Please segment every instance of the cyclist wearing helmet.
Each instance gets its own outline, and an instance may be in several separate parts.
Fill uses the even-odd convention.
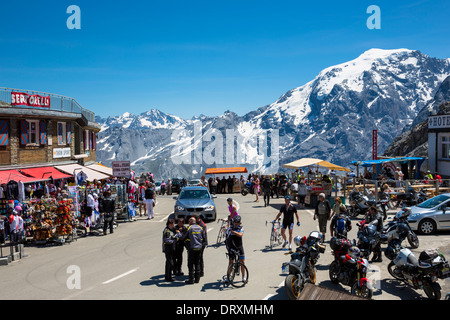
[[[241,216],[237,215],[232,219],[232,225],[227,230],[226,241],[226,245],[230,259],[229,260],[229,265],[233,264],[234,259],[234,255],[232,250],[239,251],[239,255],[238,259],[241,260],[242,264],[245,264],[245,257],[242,238],[243,237],[244,229],[241,223]],[[247,276],[245,274],[245,269],[242,266],[241,270],[244,283]]]
[[[293,230],[294,224],[294,214],[297,220],[297,225],[300,226],[299,217],[297,211],[295,207],[291,202],[291,198],[288,194],[285,197],[285,205],[282,206],[274,221],[277,221],[279,217],[283,214],[283,219],[282,223],[281,234],[284,240],[283,248],[285,248],[288,243],[285,232],[286,229],[289,228],[289,249],[292,249]]]

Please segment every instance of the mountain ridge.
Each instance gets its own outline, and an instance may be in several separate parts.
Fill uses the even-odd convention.
[[[299,87],[289,90],[274,102],[240,116],[230,110],[216,117],[200,116],[187,120],[153,109],[136,116],[129,113],[105,119],[97,118],[102,125],[99,137],[98,159],[108,165],[113,160],[131,160],[136,170],[163,172],[169,175],[179,174],[189,176],[193,169],[199,172],[208,164],[189,165],[177,167],[169,162],[171,158],[168,146],[175,147],[177,143],[172,136],[173,130],[184,130],[193,136],[194,125],[195,121],[201,121],[203,134],[217,130],[224,138],[227,130],[233,130],[249,139],[253,136],[262,136],[266,132],[277,130],[279,134],[280,166],[284,163],[303,157],[321,158],[348,167],[351,160],[363,160],[371,157],[371,148],[372,130],[377,129],[379,133],[378,148],[382,153],[388,146],[403,130],[411,125],[418,114],[435,95],[440,85],[450,73],[450,59],[431,58],[417,50],[401,49],[390,50],[370,49],[355,59],[323,69],[314,79]],[[249,166],[249,171],[257,170],[265,173],[264,156],[255,163]],[[125,144],[137,143],[137,147],[131,148]],[[216,166],[222,166],[226,163],[215,163]],[[200,150],[204,152],[205,142]]]

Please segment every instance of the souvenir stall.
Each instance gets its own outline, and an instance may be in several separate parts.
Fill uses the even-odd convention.
[[[127,186],[123,184],[118,184],[114,185],[110,185],[110,189],[112,197],[115,201],[116,211],[116,215],[117,219],[128,219],[128,201]]]
[[[55,242],[60,244],[74,240],[74,235],[77,225],[73,208],[73,200],[69,199],[58,201],[53,198],[43,198],[38,200],[31,200],[29,203],[29,208],[27,214],[31,220],[31,233],[30,235],[37,244],[43,244],[51,242]]]
[[[310,158],[303,158],[293,162],[283,165],[284,168],[295,169],[303,168],[308,167],[307,177],[305,180],[307,184],[307,194],[305,198],[305,203],[311,207],[315,207],[317,203],[319,194],[324,193],[328,198],[331,197],[333,186],[337,186],[337,179],[335,175],[333,177],[321,174],[317,174],[319,167],[334,171],[343,171],[350,172],[350,169],[336,165],[326,161],[318,159]],[[316,167],[316,172],[311,168]]]

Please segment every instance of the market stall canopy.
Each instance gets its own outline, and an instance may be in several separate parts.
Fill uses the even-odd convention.
[[[248,172],[246,167],[233,167],[231,168],[208,168],[205,172],[205,174],[223,174],[242,173],[246,173]]]
[[[110,176],[104,174],[97,171],[91,169],[87,167],[76,164],[69,164],[71,165],[67,165],[55,166],[55,168],[59,170],[67,173],[73,176],[81,172],[85,173],[87,177],[87,181],[91,182],[95,180],[99,180],[108,179]]]
[[[357,166],[370,167],[374,165],[377,165],[385,163],[394,162],[406,163],[412,161],[419,161],[420,163],[424,161],[426,159],[422,157],[401,157],[399,158],[394,158],[377,160],[357,161],[352,161],[351,164]]]
[[[36,167],[38,168],[34,168],[20,169],[20,172],[28,176],[30,176],[39,179],[44,179],[48,180],[51,177],[55,180],[74,177],[71,175],[65,174],[58,170],[53,167]]]
[[[336,165],[320,159],[310,158],[303,158],[298,160],[297,160],[287,164],[282,165],[282,167],[292,169],[297,169],[302,167],[306,167],[314,165],[322,166],[331,170],[342,171],[346,171],[350,172],[350,169]]]
[[[17,182],[21,181],[24,183],[29,183],[48,180],[48,177],[44,179],[32,177],[29,177],[21,173],[17,170],[13,169],[15,170],[6,170],[0,171],[0,184],[6,184],[10,181],[13,180]]]
[[[94,164],[86,166],[86,167],[91,169],[108,175],[111,176],[113,175],[113,171],[112,168],[107,167],[101,164]]]
[[[381,172],[381,168],[384,163],[395,162],[403,164],[413,162],[417,163],[416,164],[416,168],[414,176],[415,180],[420,178],[420,168],[423,163],[426,159],[422,157],[400,157],[398,158],[382,159],[378,160],[356,161],[352,161],[351,164],[356,166],[369,167],[375,166],[376,170],[376,173]],[[376,175],[374,175],[374,178],[376,178]]]

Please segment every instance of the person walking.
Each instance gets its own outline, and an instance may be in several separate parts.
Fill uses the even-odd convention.
[[[300,226],[299,216],[295,207],[291,202],[291,197],[287,194],[284,199],[285,199],[285,204],[281,207],[279,212],[273,222],[277,221],[279,217],[283,214],[283,219],[281,229],[281,234],[284,241],[282,248],[285,248],[288,243],[285,232],[289,228],[289,248],[291,251],[292,247],[293,232],[294,224],[294,214],[297,220],[297,226]]]
[[[264,199],[264,207],[269,206],[271,193],[272,185],[272,180],[268,177],[270,176],[263,176],[262,182],[262,186]]]
[[[331,220],[330,227],[330,231],[331,237],[344,237],[346,238],[348,233],[352,228],[351,221],[347,214],[347,210],[346,210],[345,206],[341,205],[338,210],[340,210],[335,214],[334,214]]]
[[[172,272],[175,272],[174,258],[175,256],[175,249],[177,238],[181,236],[181,234],[175,231],[175,221],[172,219],[168,219],[166,226],[163,232],[163,245],[162,249],[166,259],[165,266],[165,281],[171,282],[174,281],[172,276]]]
[[[322,234],[323,238],[322,238],[325,242],[325,238],[327,226],[327,222],[330,218],[331,208],[329,201],[325,199],[325,195],[326,194],[322,193],[318,196],[319,200],[316,206],[314,216],[314,220],[318,219],[319,225],[319,229]]]
[[[113,233],[114,211],[115,213],[115,202],[116,201],[111,198],[111,192],[112,191],[108,190],[104,193],[104,196],[99,203],[99,210],[103,213],[104,217],[103,222],[104,220],[103,229],[103,235],[107,235],[108,226],[111,234]]]
[[[146,210],[147,214],[148,215],[147,220],[153,219],[154,217],[155,196],[153,189],[148,181],[147,180],[146,186],[145,193],[144,191],[145,198],[144,202],[146,206]]]
[[[186,233],[187,229],[185,225],[185,221],[184,218],[178,218],[176,222],[176,227],[175,225],[176,232],[180,234],[180,238],[177,239],[175,247],[174,262],[175,276],[181,276],[185,274],[182,271],[183,254],[185,245],[184,241],[180,239]]]
[[[299,185],[298,190],[298,199],[299,207],[301,208],[305,208],[305,200],[307,193],[307,188],[305,182],[302,180]]]
[[[138,198],[139,208],[139,216],[142,217],[142,209],[144,209],[144,215],[146,215],[147,214],[146,209],[146,204],[144,203],[145,199],[145,184],[143,183],[142,182],[139,186],[139,194]]]
[[[188,260],[189,278],[184,282],[187,284],[191,284],[198,283],[200,279],[200,261],[201,253],[203,245],[203,229],[196,223],[196,219],[192,216],[189,220],[189,226],[185,234],[180,238],[183,240],[188,242]]]
[[[377,232],[381,232],[383,229],[383,217],[381,213],[379,212],[375,206],[371,206],[368,211],[365,218],[365,223],[364,227],[366,227],[370,225],[375,225],[377,229]],[[379,240],[373,248],[373,257],[371,261],[372,262],[382,262],[381,245],[381,240],[380,242]]]
[[[229,267],[233,263],[236,257],[233,252],[234,251],[240,252],[238,258],[242,263],[241,267],[242,281],[245,283],[247,280],[247,276],[245,273],[245,268],[242,266],[245,265],[245,255],[244,251],[242,238],[243,238],[244,229],[241,223],[241,216],[237,215],[232,219],[231,227],[227,229],[226,240],[226,247],[228,251],[229,259]]]
[[[255,196],[256,194],[256,198],[255,202],[259,202],[260,185],[260,180],[258,176],[256,175],[254,175],[254,187],[253,185]]]
[[[338,215],[340,212],[340,207],[343,206],[345,211],[346,211],[346,208],[344,204],[342,204],[342,199],[339,197],[335,197],[335,202],[332,208],[330,219],[332,219],[334,215]]]
[[[204,251],[208,244],[207,237],[207,227],[203,220],[199,217],[201,216],[196,216],[196,222],[202,229],[202,247],[200,255],[200,277],[203,277],[204,275],[204,261],[203,257]]]

